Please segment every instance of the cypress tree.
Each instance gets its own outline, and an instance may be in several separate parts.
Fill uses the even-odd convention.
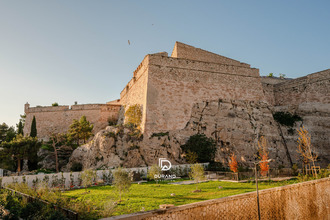
[[[18,128],[17,133],[23,135],[24,135],[23,130],[23,125],[21,120],[20,119],[18,126]]]
[[[33,116],[32,124],[31,125],[31,129],[30,136],[33,137],[37,137],[37,133],[36,122],[35,116]]]

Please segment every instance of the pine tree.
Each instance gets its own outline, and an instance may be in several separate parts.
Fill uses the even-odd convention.
[[[30,136],[33,137],[37,137],[37,133],[36,120],[34,115],[33,117],[32,124],[31,125],[31,129]]]

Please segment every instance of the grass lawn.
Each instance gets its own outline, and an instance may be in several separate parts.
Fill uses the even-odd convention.
[[[175,206],[223,197],[255,191],[255,184],[251,182],[247,183],[219,182],[221,181],[212,181],[198,184],[198,188],[202,190],[202,192],[192,193],[196,188],[196,184],[188,185],[175,185],[167,184],[167,182],[163,182],[159,184],[153,183],[132,184],[130,191],[123,196],[121,202],[116,207],[116,209],[113,215],[119,215],[137,212],[143,210],[147,211],[148,210],[158,209],[160,204],[174,204]],[[99,186],[86,189],[89,190],[82,189],[63,192],[63,195],[71,198],[78,202],[90,200],[95,206],[102,208],[104,204],[110,200],[117,201],[119,200],[117,193],[113,186]],[[296,183],[296,180],[288,180],[290,181],[274,182],[263,182],[259,183],[259,190]],[[218,189],[218,186],[222,186],[224,189]],[[171,192],[175,194],[175,196],[171,196]]]

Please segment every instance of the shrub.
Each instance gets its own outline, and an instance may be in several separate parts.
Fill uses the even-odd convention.
[[[52,106],[58,106],[60,105],[56,102],[52,103]]]
[[[141,123],[142,119],[142,115],[141,106],[137,104],[136,104],[128,107],[128,108],[125,112],[125,121],[127,124],[131,124],[137,127],[139,127]]]
[[[113,182],[115,187],[119,194],[119,199],[121,202],[122,194],[128,191],[131,185],[131,179],[129,173],[122,168],[120,167],[116,169],[113,172],[114,181]]]
[[[187,154],[190,150],[190,152],[195,152],[197,155],[197,162],[203,163],[204,162],[209,162],[214,160],[216,149],[216,145],[215,141],[211,138],[206,137],[205,134],[196,134],[192,136],[191,136],[187,142],[185,144],[181,146],[182,150]]]
[[[89,185],[90,186],[95,182],[97,177],[96,172],[90,169],[88,169],[84,171],[81,175],[82,180],[82,184],[86,189]]]
[[[275,112],[273,115],[275,121],[276,121],[282,125],[284,125],[290,127],[294,126],[295,122],[300,121],[302,121],[302,118],[296,114],[294,114],[294,115],[288,112]]]
[[[152,165],[148,171],[148,176],[147,174],[148,179],[153,180],[155,180],[158,184],[158,180],[157,176],[161,174],[161,168],[157,165]]]
[[[82,164],[78,162],[74,162],[71,167],[71,171],[73,172],[77,172],[82,171],[83,166],[82,165]]]
[[[189,176],[193,179],[196,184],[196,190],[198,189],[198,185],[197,184],[201,181],[205,179],[204,171],[204,167],[200,164],[194,164],[190,167],[191,169],[191,170],[189,174]]]

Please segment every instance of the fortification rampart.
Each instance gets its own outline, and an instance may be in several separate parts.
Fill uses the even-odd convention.
[[[330,69],[325,70],[292,80],[288,81],[278,84],[274,85],[274,91],[275,105],[297,105],[301,103],[308,102],[330,103]]]
[[[260,79],[258,69],[223,64],[169,57],[149,55],[148,83],[147,100],[147,116],[145,132],[150,135],[153,132],[157,132],[180,129],[184,128],[190,117],[193,103],[212,98],[236,99],[243,100],[260,100],[264,98]]]
[[[133,72],[133,77],[123,90],[120,95],[121,103],[124,107],[126,107],[130,105],[138,104],[141,106],[142,110],[142,120],[141,127],[144,131],[144,127],[146,115],[146,104],[148,84],[148,75],[149,59],[149,55],[147,55],[143,60],[137,69]]]
[[[82,115],[86,116],[87,120],[91,122],[94,126],[93,132],[95,133],[100,130],[106,127],[108,123],[109,118],[116,120],[118,119],[118,113],[121,105],[109,104],[88,104],[82,105],[62,106],[31,107],[30,108],[28,103],[25,107],[26,120],[24,128],[24,134],[29,134],[33,117],[35,115],[37,128],[38,138],[42,139],[47,140],[51,133],[66,133],[72,123],[73,119],[79,120]]]
[[[227,64],[233,66],[251,67],[250,66],[250,65],[245,63],[241,63],[241,62],[230,58],[219,55],[205,50],[181,43],[182,42],[176,42],[173,50],[172,53],[171,57],[178,58],[182,58],[186,60],[192,60],[208,62],[215,63]]]

